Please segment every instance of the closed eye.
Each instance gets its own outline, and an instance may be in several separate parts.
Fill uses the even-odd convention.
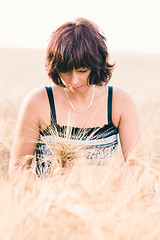
[[[82,72],[87,72],[88,70],[89,69],[85,69],[83,70],[81,69],[76,71],[80,72],[84,73]]]

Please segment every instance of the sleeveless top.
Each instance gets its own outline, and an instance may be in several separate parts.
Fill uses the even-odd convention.
[[[113,156],[114,153],[117,147],[118,142],[117,138],[118,132],[118,128],[115,127],[112,121],[112,101],[113,87],[108,85],[108,124],[106,124],[102,127],[82,128],[72,127],[69,135],[69,140],[68,144],[72,144],[77,143],[81,144],[86,141],[85,149],[86,149],[85,153],[85,157],[89,164],[102,164],[106,162],[109,157]],[[35,153],[36,159],[36,171],[37,175],[41,175],[41,176],[45,177],[49,174],[51,162],[55,160],[53,157],[51,159],[52,154],[48,146],[47,142],[52,142],[56,141],[53,131],[57,134],[59,138],[63,139],[65,141],[67,133],[67,126],[61,126],[57,124],[55,107],[52,89],[51,87],[45,87],[46,89],[49,101],[51,113],[51,122],[49,126],[44,130],[40,129],[39,138]],[[52,128],[52,131],[49,130]]]

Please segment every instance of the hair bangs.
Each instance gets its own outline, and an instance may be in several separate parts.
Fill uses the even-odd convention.
[[[57,63],[57,68],[58,72],[63,72],[63,73],[71,71],[74,69],[78,69],[83,68],[93,69],[93,56],[90,52],[86,44],[78,39],[79,40],[73,39],[75,40],[70,41],[70,44],[68,41],[67,47],[66,45],[64,49],[61,42],[61,49]],[[62,50],[65,49],[64,51]]]

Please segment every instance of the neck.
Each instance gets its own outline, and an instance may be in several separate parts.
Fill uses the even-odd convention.
[[[83,112],[88,110],[92,104],[94,96],[95,88],[95,86],[91,86],[93,87],[88,87],[88,90],[84,92],[76,93],[72,93],[71,91],[67,91],[67,89],[64,89],[66,96],[67,97],[69,102],[72,109],[73,110],[78,113]]]

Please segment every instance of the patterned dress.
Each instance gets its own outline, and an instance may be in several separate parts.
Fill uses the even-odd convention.
[[[61,146],[66,146],[67,141],[68,147],[72,145],[71,151],[77,152],[81,152],[78,150],[83,146],[85,149],[85,158],[89,164],[102,164],[106,162],[109,157],[113,156],[114,153],[117,147],[118,142],[117,138],[118,132],[118,128],[115,127],[112,121],[112,99],[113,87],[109,86],[108,89],[108,124],[106,124],[102,127],[86,128],[81,128],[75,127],[69,128],[66,126],[61,127],[57,124],[56,117],[54,101],[52,89],[51,87],[46,87],[47,92],[50,105],[51,113],[51,124],[44,130],[40,130],[39,139],[36,149],[35,153],[36,157],[36,164],[37,162],[36,170],[37,174],[46,177],[49,173],[51,164],[54,160],[54,149],[57,143],[61,144]]]

